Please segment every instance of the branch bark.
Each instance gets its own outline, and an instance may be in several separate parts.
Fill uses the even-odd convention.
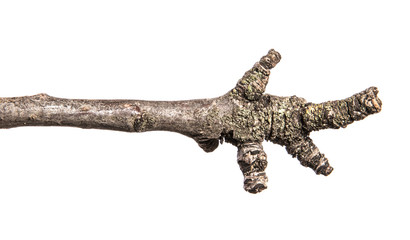
[[[65,99],[41,94],[30,96],[7,98],[0,98],[0,128],[10,128],[24,126],[64,126],[103,129],[132,132],[161,131],[170,131],[179,133],[194,139],[204,151],[210,152],[216,149],[220,142],[226,141],[238,147],[237,161],[244,176],[244,187],[247,192],[256,193],[266,189],[267,179],[265,172],[267,157],[262,147],[262,142],[266,140],[286,147],[288,153],[297,158],[303,166],[311,168],[318,174],[329,175],[333,169],[326,158],[313,143],[309,136],[310,132],[323,129],[344,127],[367,116],[381,111],[382,103],[377,96],[378,88],[372,87],[343,100],[331,101],[318,104],[308,103],[302,98],[294,96],[290,97],[279,97],[264,93],[269,77],[270,71],[281,59],[280,54],[272,49],[255,64],[238,82],[234,88],[222,96],[215,98],[180,101],[107,100]]]

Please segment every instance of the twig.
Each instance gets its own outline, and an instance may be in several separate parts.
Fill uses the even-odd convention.
[[[181,101],[106,100],[88,100],[56,98],[43,94],[22,97],[0,98],[0,128],[10,128],[24,126],[65,126],[114,130],[130,132],[140,132],[161,130],[176,132],[194,139],[204,151],[210,152],[216,149],[220,142],[226,141],[238,147],[237,159],[244,176],[244,189],[254,194],[267,188],[267,178],[264,171],[267,165],[267,157],[262,147],[262,142],[266,140],[286,147],[287,152],[297,158],[303,166],[311,168],[318,174],[329,175],[333,169],[329,164],[327,159],[317,148],[309,137],[310,132],[323,129],[344,127],[371,114],[381,112],[382,101],[377,97],[378,89],[371,87],[346,99],[317,104],[307,103],[302,97],[281,97],[264,94],[271,69],[281,60],[280,54],[274,50],[270,50],[267,55],[263,57],[240,79],[235,87],[226,94],[217,98]]]

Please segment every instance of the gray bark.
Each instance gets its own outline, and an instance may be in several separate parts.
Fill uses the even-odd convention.
[[[226,141],[238,147],[237,159],[244,176],[244,187],[247,192],[256,193],[266,189],[267,178],[264,171],[267,165],[267,158],[261,144],[265,140],[284,146],[289,153],[300,161],[302,165],[313,169],[317,174],[328,175],[333,169],[326,158],[313,143],[309,136],[309,132],[323,129],[344,127],[371,114],[380,112],[382,103],[377,96],[378,90],[374,86],[343,100],[333,101],[317,104],[308,103],[301,97],[279,97],[264,93],[271,69],[280,61],[280,54],[271,49],[267,55],[263,57],[240,79],[235,87],[223,96],[215,98],[180,101],[107,100],[64,99],[41,94],[31,96],[7,98],[0,98],[0,128],[10,128],[24,126],[64,126],[103,129],[132,132],[161,131],[170,131],[179,133],[194,139],[204,151],[210,152],[216,149],[220,142]]]

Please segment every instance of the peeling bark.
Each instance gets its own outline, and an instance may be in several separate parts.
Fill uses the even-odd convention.
[[[242,76],[234,88],[224,95],[216,98],[179,101],[108,100],[63,99],[41,94],[30,96],[7,98],[0,98],[0,128],[10,128],[24,126],[64,126],[103,129],[132,132],[161,131],[170,131],[179,133],[194,139],[204,151],[210,152],[216,149],[220,142],[226,141],[238,147],[237,161],[244,176],[244,187],[247,192],[256,193],[266,189],[267,178],[264,171],[267,165],[267,158],[261,143],[265,140],[285,146],[288,153],[297,158],[303,166],[311,168],[318,174],[329,175],[333,169],[326,158],[313,143],[309,136],[310,132],[323,129],[344,127],[367,116],[381,111],[382,101],[377,97],[378,89],[371,87],[346,99],[316,104],[306,102],[302,97],[279,97],[264,93],[269,77],[270,71],[281,59],[280,54],[273,49]]]

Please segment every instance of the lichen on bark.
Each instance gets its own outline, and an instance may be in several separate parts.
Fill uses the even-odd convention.
[[[297,96],[281,97],[264,93],[269,77],[270,71],[281,59],[280,54],[272,49],[264,56],[239,80],[234,88],[222,96],[214,98],[179,101],[108,100],[63,99],[41,94],[31,96],[8,98],[0,98],[0,128],[9,128],[23,126],[66,126],[115,130],[128,132],[171,131],[193,138],[205,152],[214,151],[222,141],[230,143],[238,148],[237,160],[244,177],[244,190],[253,193],[257,193],[267,188],[267,177],[265,171],[267,164],[267,158],[261,143],[266,140],[284,146],[290,155],[297,158],[303,166],[313,169],[316,174],[329,175],[333,170],[324,154],[320,152],[309,136],[310,132],[330,128],[340,128],[373,114],[381,111],[382,102],[377,96],[378,92],[377,88],[371,87],[346,99],[315,104]]]

